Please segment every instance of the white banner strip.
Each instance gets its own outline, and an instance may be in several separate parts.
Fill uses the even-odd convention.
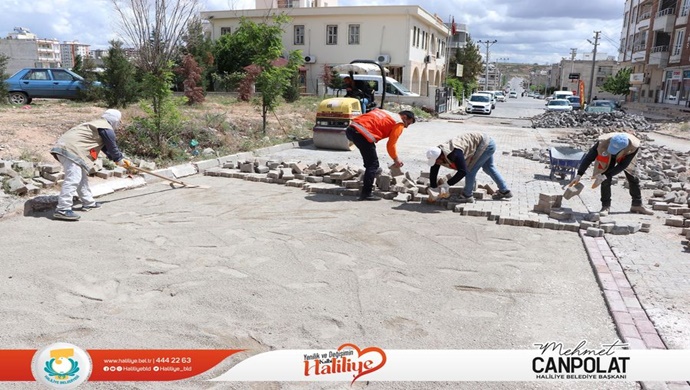
[[[552,351],[532,350],[387,350],[372,347],[359,350],[285,350],[262,353],[244,360],[212,381],[348,381],[358,380],[375,381],[500,381],[587,380],[658,381],[690,381],[690,350],[629,350],[617,349],[597,355],[593,352],[583,355],[565,353],[560,355]],[[338,355],[348,351],[352,354],[344,356]]]

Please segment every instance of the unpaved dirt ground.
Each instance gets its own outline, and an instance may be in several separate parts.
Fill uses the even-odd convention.
[[[98,118],[107,107],[100,105],[48,99],[35,99],[31,105],[21,106],[0,106],[0,160],[13,160],[54,161],[49,151],[59,136],[75,125]],[[203,105],[195,107],[182,107],[183,116],[187,119],[196,122],[199,127],[218,127],[221,121],[228,127],[241,130],[260,129],[261,123],[260,108],[248,103],[242,103],[231,97],[211,97]],[[298,133],[298,128],[310,129],[314,122],[318,98],[306,98],[295,104],[283,104],[268,116],[268,136]],[[123,114],[123,122],[126,126],[134,116],[145,116],[140,107],[135,105],[121,110]]]

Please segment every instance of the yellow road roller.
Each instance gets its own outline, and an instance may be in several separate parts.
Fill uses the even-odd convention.
[[[316,123],[313,129],[313,137],[314,147],[322,149],[347,150],[352,150],[353,145],[346,137],[345,132],[351,121],[355,117],[361,114],[360,102],[356,99],[352,98],[346,98],[336,97],[323,100],[319,105],[316,117]]]
[[[323,100],[319,105],[316,117],[316,123],[313,129],[313,141],[316,148],[322,149],[345,150],[353,150],[353,145],[347,138],[345,132],[351,121],[354,118],[362,113],[361,105],[359,100],[354,98],[335,97]],[[338,71],[347,71],[352,78],[355,72],[365,74],[369,74],[372,70],[372,66],[376,68],[382,76],[383,81],[383,85],[386,85],[385,72],[384,68],[379,64],[373,61],[367,60],[354,60],[349,64],[333,67]],[[383,106],[385,95],[385,89],[384,87],[379,108]]]

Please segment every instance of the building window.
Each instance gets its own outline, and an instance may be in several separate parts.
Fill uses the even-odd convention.
[[[682,6],[681,9],[681,16],[687,16],[689,12],[690,6],[690,0],[683,0]]]
[[[337,45],[338,31],[338,26],[336,25],[327,25],[327,40],[326,44],[329,45]]]
[[[413,27],[412,38],[412,46],[415,47],[416,45],[417,31],[417,27],[415,26]]]
[[[231,27],[221,27],[220,31],[221,35],[226,35],[231,34]]]
[[[419,48],[420,44],[420,39],[421,31],[418,27],[417,32],[417,38],[415,47]]]
[[[360,25],[358,24],[352,24],[348,26],[348,44],[352,45],[356,45],[360,44]]]
[[[683,29],[679,29],[681,30],[677,30],[675,42],[672,55],[677,56],[681,54],[684,37],[685,30]]]
[[[304,38],[305,26],[303,25],[295,25],[294,28],[294,44],[297,45],[304,45]]]
[[[598,68],[598,72],[600,75],[611,76],[613,73],[613,67],[611,66],[599,66]]]

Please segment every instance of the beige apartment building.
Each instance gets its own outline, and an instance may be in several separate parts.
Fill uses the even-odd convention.
[[[305,60],[303,76],[305,90],[309,93],[323,93],[321,78],[324,72],[324,67],[351,62],[356,59],[366,59],[380,62],[389,70],[389,75],[407,86],[410,90],[423,96],[429,96],[445,80],[447,69],[447,51],[451,28],[449,23],[417,6],[338,6],[337,0],[256,0],[256,9],[212,11],[201,12],[201,17],[210,23],[212,40],[218,39],[221,35],[231,33],[238,28],[241,16],[260,23],[268,16],[284,13],[291,18],[290,24],[284,27],[283,44],[287,51],[300,50]],[[456,30],[466,26],[456,24]]]
[[[617,61],[613,56],[609,56],[604,53],[598,53],[594,62],[592,53],[586,53],[579,58],[567,59],[563,59],[559,64],[555,64],[550,70],[550,78],[554,81],[548,85],[558,90],[572,91],[574,94],[579,95],[578,85],[581,79],[584,83],[584,95],[586,100],[590,95],[590,86],[592,91],[591,96],[593,98],[613,100],[621,100],[622,96],[612,94],[601,89],[603,84],[607,78],[616,75],[618,71],[626,67]]]
[[[626,0],[625,5],[619,59],[624,65],[633,67],[630,101],[682,104],[690,103],[690,42],[688,34],[688,16],[690,12],[690,0]]]

